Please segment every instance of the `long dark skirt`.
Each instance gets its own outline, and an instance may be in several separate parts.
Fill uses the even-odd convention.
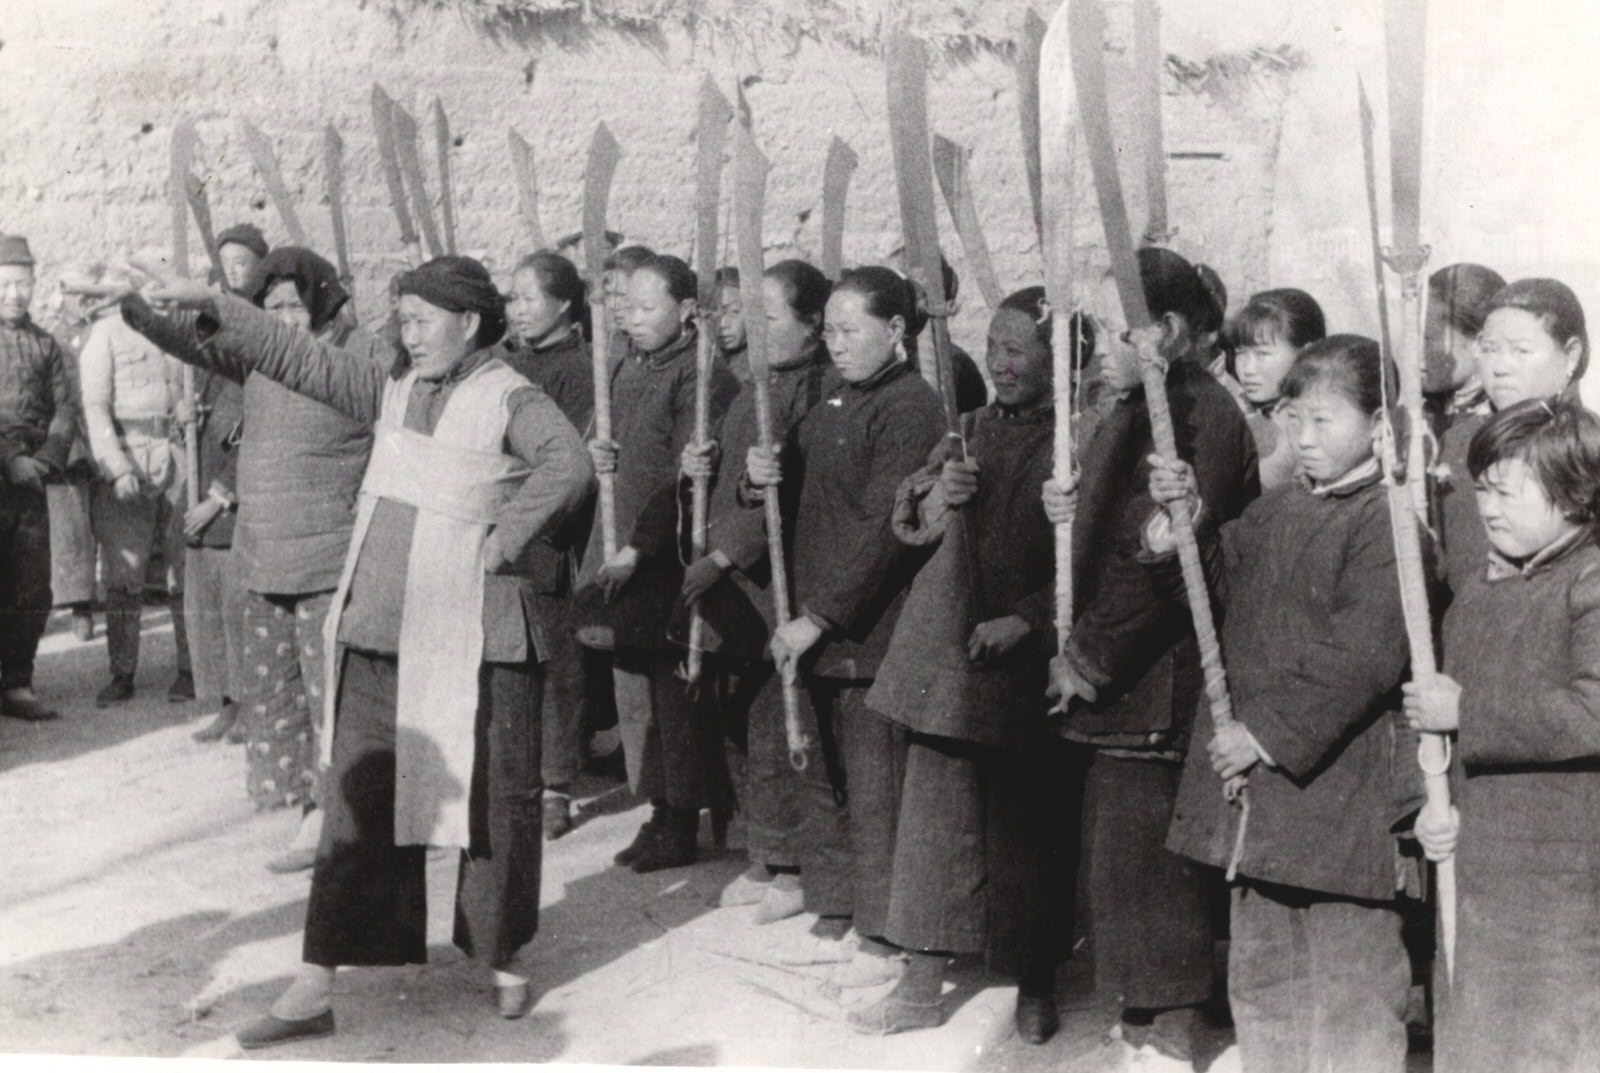
[[[1098,990],[1119,996],[1124,1007],[1165,1008],[1201,1003],[1210,995],[1212,978],[1212,909],[1221,877],[1217,871],[1166,850],[1165,843],[1183,767],[1178,762],[1118,757],[1102,752],[1095,754],[1086,779],[1084,842],[1090,932]]]
[[[426,962],[425,846],[394,846],[395,759],[397,659],[346,649],[340,682],[332,762],[323,786],[324,828],[313,875],[304,942],[304,961],[318,965],[392,965]],[[471,850],[463,851],[457,886],[454,943],[468,955],[480,957],[492,967],[505,967],[537,930],[542,839],[539,712],[541,681],[537,663],[483,665],[480,675],[476,762],[470,792]]]
[[[1040,741],[1036,750],[1002,750],[954,739],[911,733],[905,765],[886,938],[902,948],[927,952],[985,955],[991,969],[1013,977],[1042,964],[1057,965],[1068,952],[1073,928],[1073,900],[1085,758],[1082,750],[1059,740]]]
[[[867,708],[865,699],[871,680],[801,676],[802,717],[812,740],[801,788],[801,823],[797,847],[807,910],[823,916],[851,916],[859,936],[882,937],[887,925],[895,842],[908,731]]]

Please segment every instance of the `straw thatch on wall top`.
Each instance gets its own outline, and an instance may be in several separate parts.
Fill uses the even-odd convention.
[[[543,42],[571,45],[605,32],[647,42],[661,37],[669,28],[709,42],[740,42],[755,46],[795,48],[807,39],[875,54],[887,29],[903,23],[946,56],[1008,51],[1019,31],[1030,0],[386,0],[397,17],[418,10],[453,11],[491,36],[528,43]],[[1046,3],[1043,15],[1055,5]]]

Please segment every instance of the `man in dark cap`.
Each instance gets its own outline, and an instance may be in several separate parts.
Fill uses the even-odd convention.
[[[49,523],[44,479],[63,470],[74,434],[76,409],[61,349],[53,337],[33,323],[29,312],[35,284],[34,260],[25,237],[0,235],[0,715],[30,721],[54,720],[58,713],[41,703],[31,688],[35,656],[52,604]]]
[[[224,230],[217,237],[218,258],[221,262],[224,277],[222,281],[229,290],[237,294],[246,294],[255,271],[261,261],[268,256],[269,246],[261,230],[251,223],[240,223]]]
[[[501,362],[494,347],[506,330],[505,304],[482,265],[467,257],[440,257],[398,277],[402,353],[387,361],[343,352],[236,299],[180,286],[171,296],[202,307],[199,324],[208,348],[375,427],[374,450],[364,475],[354,534],[326,628],[330,659],[325,827],[313,874],[301,970],[267,1016],[237,1034],[242,1046],[254,1048],[332,1033],[331,986],[338,965],[394,965],[426,961],[425,854],[428,845],[461,847],[455,941],[490,964],[502,1017],[522,1017],[530,996],[519,952],[536,932],[541,842],[538,709],[545,644],[519,564],[529,544],[552,534],[589,493],[594,473],[580,436],[550,399]],[[135,297],[124,303],[124,317],[138,327],[155,315]]]

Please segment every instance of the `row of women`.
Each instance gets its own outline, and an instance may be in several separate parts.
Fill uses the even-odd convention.
[[[1213,991],[1214,899],[1231,861],[1227,992],[1246,1070],[1401,1070],[1409,969],[1396,884],[1419,841],[1430,858],[1459,857],[1460,925],[1451,978],[1436,988],[1440,1069],[1576,1068],[1597,1042],[1595,855],[1582,823],[1595,795],[1596,656],[1585,649],[1600,590],[1593,522],[1600,491],[1600,427],[1571,393],[1589,349],[1581,307],[1557,280],[1504,281],[1477,265],[1443,269],[1430,281],[1428,375],[1442,441],[1436,482],[1444,673],[1407,685],[1407,645],[1379,443],[1393,389],[1373,340],[1328,332],[1316,301],[1297,289],[1258,293],[1231,317],[1217,276],[1164,248],[1138,252],[1143,291],[1156,325],[1141,342],[1162,359],[1179,457],[1156,454],[1137,349],[1117,326],[1075,317],[1078,475],[1053,481],[1052,313],[1039,287],[1013,293],[992,315],[984,358],[995,396],[947,431],[939,397],[918,372],[925,305],[915,286],[887,267],[852,268],[834,282],[800,260],[772,265],[763,281],[775,447],[761,446],[754,395],[720,364],[708,384],[715,443],[695,439],[696,277],[680,259],[633,248],[611,258],[614,439],[583,441],[588,418],[560,405],[588,386],[582,281],[569,261],[545,251],[522,262],[505,297],[475,260],[443,257],[398,276],[398,346],[353,349],[230,297],[176,283],[167,292],[196,311],[168,317],[129,297],[122,314],[139,331],[188,332],[190,359],[273,380],[375,428],[352,541],[329,617],[328,767],[301,971],[240,1042],[251,1048],[331,1034],[334,969],[425,959],[425,847],[461,847],[455,942],[490,963],[501,1015],[524,1014],[538,904],[541,692],[577,689],[563,661],[574,637],[610,653],[630,779],[652,814],[617,861],[642,871],[692,863],[704,808],[720,830],[736,798],[746,815],[751,868],[723,894],[759,922],[810,911],[815,935],[852,946],[839,987],[898,981],[884,996],[848,1011],[858,1030],[887,1033],[941,1024],[943,979],[953,956],[977,955],[1018,982],[1017,1032],[1037,1044],[1057,1028],[1056,974],[1079,928],[1088,935],[1097,989],[1120,1002],[1122,1038],[1181,1056]],[[1235,722],[1212,726],[1170,521],[1191,520],[1218,614]],[[1457,730],[1457,815],[1413,831],[1421,785],[1407,742]],[[779,498],[794,614],[774,622],[766,518],[766,497]],[[1072,629],[1057,636],[1053,546],[1061,523],[1072,530]],[[708,664],[693,689],[677,674],[692,609],[703,618]],[[688,487],[711,483],[706,554],[688,554]],[[587,523],[598,474],[614,486],[615,551]],[[736,721],[747,758],[744,785],[728,784],[720,738]],[[797,691],[803,754],[790,757],[784,686]],[[1250,820],[1243,841],[1226,782],[1247,776]]]

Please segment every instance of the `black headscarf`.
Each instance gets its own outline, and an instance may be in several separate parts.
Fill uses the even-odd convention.
[[[250,299],[258,306],[263,306],[268,293],[274,284],[282,280],[292,280],[302,303],[309,313],[312,332],[318,331],[335,318],[350,296],[338,279],[337,269],[323,257],[303,247],[282,246],[270,251],[257,267],[249,288]]]
[[[486,268],[477,260],[461,256],[448,255],[435,258],[412,270],[400,274],[396,280],[396,291],[399,296],[413,295],[435,306],[453,313],[473,312],[479,314],[481,323],[475,340],[478,347],[489,347],[501,340],[507,330],[506,304]]]

